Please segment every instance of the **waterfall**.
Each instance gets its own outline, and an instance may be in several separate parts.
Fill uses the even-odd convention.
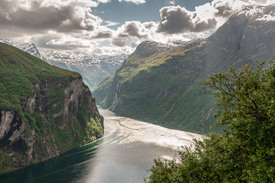
[[[112,103],[112,107],[111,105],[110,109],[112,112],[116,107],[118,102],[117,97],[118,99],[117,94],[118,96],[119,86],[120,86],[118,82],[116,92],[114,98],[113,102]]]

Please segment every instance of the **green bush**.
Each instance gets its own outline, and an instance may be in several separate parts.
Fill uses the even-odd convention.
[[[10,162],[9,155],[7,153],[3,152],[0,150],[0,175],[6,173],[10,171]]]
[[[274,131],[275,127],[275,63],[274,60],[267,69],[263,69],[263,64],[258,64],[254,71],[248,66],[243,67],[239,72],[237,69],[230,68],[229,73],[220,73],[214,74],[206,84],[211,88],[216,89],[214,94],[218,99],[217,105],[222,109],[216,114],[221,117],[217,123],[218,126],[227,126],[222,135],[212,133],[210,136],[202,141],[195,141],[195,149],[185,148],[180,154],[180,162],[155,160],[155,164],[151,169],[151,174],[147,180],[150,183],[161,183],[204,182],[275,182],[275,170],[274,166],[275,162],[275,135]]]

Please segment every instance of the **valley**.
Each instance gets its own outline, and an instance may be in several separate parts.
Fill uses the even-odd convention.
[[[236,182],[271,182],[275,180],[274,171],[275,69],[275,0],[262,1],[250,0],[208,0],[197,5],[195,1],[190,1],[191,7],[184,1],[148,1],[144,0],[94,1],[33,1],[21,0],[15,3],[7,0],[0,1],[0,182],[9,183],[117,183],[131,183]],[[145,6],[158,11],[160,18],[154,19]],[[139,10],[137,17],[135,10]]]
[[[153,160],[159,157],[162,159],[171,159],[177,157],[177,151],[181,149],[181,146],[188,146],[192,145],[192,140],[204,137],[197,134],[164,128],[156,125],[119,116],[107,110],[99,109],[104,118],[104,136],[96,142],[82,146],[57,157],[46,161],[6,175],[0,176],[0,180],[9,183],[16,183],[19,181],[22,183],[39,182],[44,183],[48,182],[57,183],[84,183],[95,182],[99,183],[103,182],[108,183],[118,182],[123,183],[127,183],[131,182],[138,183],[142,183],[148,175],[147,171],[153,164]]]
[[[115,75],[103,80],[93,92],[98,104],[103,107],[108,108],[118,114],[167,126],[178,129],[199,133],[209,133],[210,129],[217,119],[214,115],[218,109],[213,104],[217,101],[212,97],[211,92],[204,86],[204,82],[214,73],[221,72],[227,72],[230,66],[240,68],[247,64],[255,66],[257,61],[270,61],[274,59],[275,35],[274,29],[275,25],[275,21],[261,18],[265,15],[274,14],[274,5],[266,7],[264,6],[251,6],[247,7],[238,13],[231,16],[226,23],[221,26],[218,30],[208,37],[204,39],[196,39],[173,48],[165,47],[161,44],[149,41],[141,43],[117,71]],[[219,132],[219,128],[213,130]]]

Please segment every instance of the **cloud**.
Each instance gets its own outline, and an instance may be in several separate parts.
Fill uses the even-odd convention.
[[[121,29],[121,33],[120,33],[119,37],[135,37],[141,39],[145,39],[149,36],[146,35],[146,29],[142,23],[138,21],[129,21],[131,22],[127,22],[119,29]]]
[[[170,0],[169,3],[169,4],[174,5],[175,5],[175,0]]]
[[[85,49],[89,49],[97,47],[98,43],[94,40],[86,39],[82,37],[78,37],[71,35],[60,33],[53,32],[49,32],[47,35],[35,36],[37,37],[30,36],[28,43],[29,42],[35,42],[38,47],[40,47],[49,49],[68,50],[77,50],[81,49],[81,50]]]
[[[65,0],[63,4],[58,1],[55,3],[51,3],[51,0],[41,1],[43,0],[37,1],[18,0],[22,3],[16,3],[11,1],[5,0],[1,0],[0,7],[0,21],[1,29],[13,29],[17,28],[27,30],[31,33],[36,32],[46,32],[49,30],[54,30],[58,32],[75,32],[85,30],[93,31],[102,21],[100,18],[95,16],[91,14],[89,9],[82,6],[88,6],[97,5],[91,1],[87,1],[82,0],[78,1],[71,1],[73,0],[66,1]],[[68,3],[71,2],[71,4]]]
[[[163,32],[168,34],[172,34],[188,32],[199,32],[204,31],[210,29],[214,29],[217,23],[217,21],[213,18],[205,20],[200,19],[197,14],[198,13],[194,13],[187,10],[183,7],[177,6],[167,6],[169,7],[165,7],[160,10],[161,21],[158,26],[158,32]]]
[[[93,15],[91,7],[95,7],[102,3],[108,3],[112,0],[32,0],[0,0],[0,34],[19,42],[33,42],[41,49],[75,50],[89,52],[93,52],[96,54],[112,54],[131,53],[139,43],[145,40],[149,40],[164,43],[170,43],[176,41],[187,41],[199,37],[204,37],[210,35],[214,30],[220,26],[234,13],[240,10],[245,6],[253,3],[260,4],[267,4],[274,3],[274,0],[214,0],[210,3],[206,3],[196,7],[194,11],[190,11],[181,6],[171,6],[163,7],[160,11],[161,22],[150,22],[128,21],[119,26],[120,22],[115,22],[104,20],[97,16]],[[146,0],[119,0],[119,2],[129,2],[137,4],[141,4],[146,3]],[[175,0],[165,0],[166,5],[174,5]]]
[[[131,2],[137,4],[141,4],[146,3],[146,0],[117,0],[120,2]]]
[[[153,39],[152,35],[156,33],[157,32],[153,29],[156,25],[156,23],[152,22],[148,22],[142,23],[138,21],[127,21],[115,31],[114,32],[112,43],[113,45],[121,47],[132,45],[133,45],[134,40],[139,40],[139,42],[146,40],[153,40]],[[128,44],[125,43],[127,42]]]
[[[195,7],[195,11],[187,11],[184,7],[176,6],[170,6],[164,7],[160,9],[160,13],[161,21],[159,22],[157,32],[168,34],[196,33],[215,29],[222,25],[232,14],[237,12],[244,8],[245,6],[253,4],[267,5],[270,4],[275,3],[275,0],[214,0],[210,3],[206,3],[202,5]]]
[[[215,14],[217,16],[226,17],[230,16],[233,12],[233,10],[229,3],[228,2],[224,3],[220,1],[216,2],[212,5],[218,10]]]
[[[178,33],[191,30],[193,25],[191,21],[191,16],[186,9],[179,6],[175,7],[176,6],[171,6],[169,7],[165,7],[160,10],[160,12],[161,22],[159,23],[158,32],[163,32],[171,34],[176,33]]]
[[[107,3],[111,2],[111,0],[98,0],[99,3]]]
[[[112,41],[112,43],[116,46],[121,47],[125,47],[126,45],[125,41],[128,39],[122,38],[114,38]]]
[[[97,33],[93,36],[93,38],[102,39],[111,38],[113,34],[112,31],[101,31]]]
[[[275,0],[213,0],[211,4],[212,7],[215,8],[215,16],[227,18],[231,16],[233,14],[239,11],[245,7],[246,6],[254,4],[259,5],[267,5],[274,4],[275,2]]]
[[[217,20],[214,18],[210,19],[206,20],[208,21],[200,21],[194,25],[193,30],[192,28],[192,32],[202,32],[208,30],[213,29],[215,28],[217,24]]]
[[[107,24],[104,26],[109,27],[115,26],[121,24],[118,22],[109,21],[105,21],[103,22]]]

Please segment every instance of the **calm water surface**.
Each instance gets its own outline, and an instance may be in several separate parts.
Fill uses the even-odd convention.
[[[0,183],[139,183],[144,182],[144,178],[148,176],[148,171],[153,164],[153,160],[158,157],[166,159],[170,159],[176,157],[178,150],[184,145],[192,145],[192,138],[200,138],[203,136],[196,134],[164,128],[159,126],[123,117],[120,117],[109,111],[105,110],[99,110],[104,117],[105,133],[103,138],[95,142],[70,151],[55,158],[46,161],[11,173],[0,177]]]

